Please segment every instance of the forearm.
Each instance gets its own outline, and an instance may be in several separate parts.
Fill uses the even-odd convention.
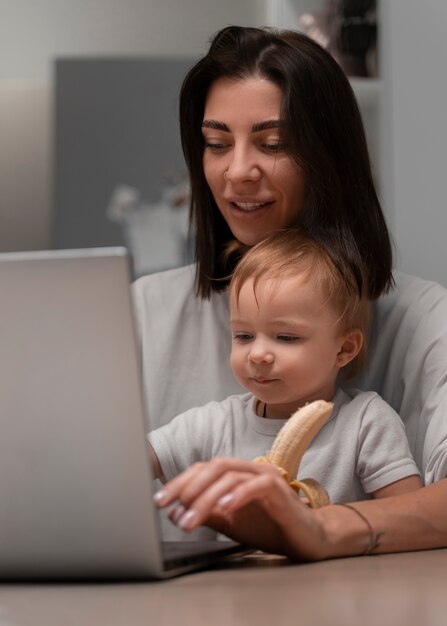
[[[447,546],[447,478],[430,486],[408,493],[392,497],[353,503],[354,507],[368,520],[375,538],[380,534],[378,541],[380,544],[374,549],[373,554],[427,549]],[[363,554],[368,546],[370,534],[366,523],[353,511],[340,505],[332,505],[315,511],[315,515],[323,530],[324,536],[321,558],[325,558]]]
[[[369,547],[372,553],[418,550],[447,546],[447,479],[430,486],[399,495],[351,504],[367,521],[350,508],[340,505],[330,505],[314,510],[307,507],[272,465],[232,459],[215,459],[209,462],[197,464],[168,483],[155,497],[158,507],[181,504],[181,516],[175,515],[173,521],[184,530],[192,530],[202,524],[209,525],[232,538],[264,550],[284,554],[295,560],[312,560],[365,554]]]

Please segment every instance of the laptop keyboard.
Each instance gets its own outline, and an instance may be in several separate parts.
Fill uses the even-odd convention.
[[[228,553],[230,556],[240,544],[230,541],[214,541],[206,542],[194,541],[190,542],[176,541],[169,542],[162,542],[162,552],[166,568],[176,567],[193,563],[211,561]]]

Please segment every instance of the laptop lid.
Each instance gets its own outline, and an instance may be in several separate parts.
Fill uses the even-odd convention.
[[[97,577],[163,577],[167,575],[162,556],[157,513],[152,501],[152,480],[144,426],[144,415],[137,345],[134,330],[127,253],[124,247],[65,251],[0,254],[0,498],[0,578]],[[200,566],[197,558],[190,565],[182,559],[179,570],[170,570],[171,575]]]

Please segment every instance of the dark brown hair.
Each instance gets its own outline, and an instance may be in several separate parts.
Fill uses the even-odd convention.
[[[340,334],[358,328],[363,333],[363,344],[359,353],[344,369],[345,378],[349,378],[358,373],[366,362],[367,354],[367,340],[370,316],[370,301],[366,296],[360,297],[356,288],[356,280],[347,266],[341,273],[325,250],[311,238],[298,230],[283,230],[271,235],[245,252],[235,269],[231,278],[230,287],[231,297],[238,300],[241,289],[248,280],[252,278],[255,295],[258,283],[262,280],[270,280],[279,285],[283,279],[296,277],[311,283],[315,293],[322,296],[325,304],[333,309],[337,316],[337,324]]]
[[[180,99],[180,122],[182,145],[191,180],[191,225],[196,237],[196,287],[198,295],[206,299],[214,291],[222,290],[228,284],[224,279],[233,269],[222,261],[225,245],[234,237],[219,211],[205,179],[203,167],[203,142],[201,129],[208,90],[213,82],[222,77],[241,79],[251,76],[261,76],[275,83],[282,91],[282,118],[288,154],[302,167],[306,178],[307,192],[305,205],[297,217],[296,227],[308,232],[316,242],[325,249],[341,272],[347,267],[355,279],[355,287],[359,294],[375,298],[388,290],[392,284],[392,252],[389,234],[374,185],[363,125],[357,103],[348,79],[332,56],[310,38],[298,32],[231,26],[218,32],[212,40],[208,53],[192,67],[183,82]]]

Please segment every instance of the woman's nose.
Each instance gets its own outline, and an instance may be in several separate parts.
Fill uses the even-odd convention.
[[[251,181],[256,182],[261,178],[262,174],[260,166],[251,151],[236,148],[233,152],[231,160],[227,167],[225,178],[228,181],[234,184],[241,182]]]

